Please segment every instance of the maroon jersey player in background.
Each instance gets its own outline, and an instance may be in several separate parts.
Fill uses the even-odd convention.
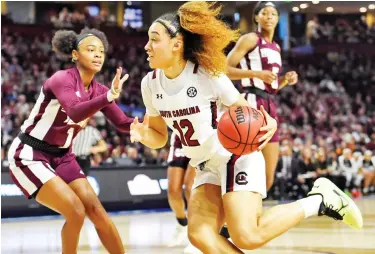
[[[76,66],[73,68],[56,72],[43,85],[39,96],[28,118],[21,127],[21,131],[12,144],[9,150],[10,173],[14,182],[28,198],[34,197],[36,201],[64,216],[66,220],[61,232],[62,242],[62,253],[69,254],[77,252],[80,233],[86,214],[92,221],[103,244],[109,253],[124,253],[124,248],[117,230],[90,185],[71,151],[72,140],[87,122],[92,115],[101,110],[104,114],[116,127],[120,131],[127,132],[133,119],[126,116],[113,101],[119,97],[123,83],[127,80],[128,74],[121,79],[122,67],[118,68],[110,89],[96,82],[94,77],[102,68],[108,46],[105,34],[95,29],[84,29],[79,36],[74,31],[57,31],[52,41],[53,49],[60,55],[71,57]]]
[[[195,174],[195,169],[189,163],[190,159],[185,155],[180,137],[176,133],[172,133],[170,139],[170,147],[168,159],[168,167],[167,171],[168,177],[168,201],[170,206],[176,217],[178,223],[172,241],[168,245],[168,247],[173,247],[181,244],[185,240],[187,239],[187,229],[188,221],[185,212],[185,205],[183,191],[188,205],[188,203],[190,198],[192,186],[194,182]]]
[[[262,105],[272,117],[278,120],[277,111],[277,107],[272,97],[275,94],[281,89],[287,85],[293,85],[297,83],[298,79],[297,73],[293,71],[286,73],[284,77],[280,78],[281,67],[282,63],[280,53],[280,47],[273,39],[275,31],[279,18],[279,12],[274,3],[266,1],[258,3],[254,9],[254,20],[257,25],[257,32],[243,35],[229,54],[227,59],[228,71],[228,76],[233,80],[240,80],[245,92],[245,97],[251,106],[258,109]],[[274,179],[274,172],[278,161],[279,151],[279,135],[277,131],[269,142],[262,151],[266,162],[266,177],[267,191],[272,186]]]

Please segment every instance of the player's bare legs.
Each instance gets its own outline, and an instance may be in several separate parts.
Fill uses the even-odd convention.
[[[102,205],[94,191],[88,181],[84,178],[80,178],[70,183],[69,185],[74,191],[82,202],[85,208],[87,215],[94,224],[99,237],[104,246],[110,254],[123,254],[125,251],[121,239],[117,230],[115,226],[105,210]]]
[[[364,194],[367,194],[370,186],[373,181],[375,181],[375,172],[369,171],[364,171],[363,176],[364,174]]]
[[[271,188],[274,182],[274,180],[275,170],[278,162],[279,156],[279,142],[269,142],[262,151],[266,164],[266,183],[267,191]]]
[[[188,234],[190,242],[204,253],[244,253],[236,247],[229,241],[225,238],[219,235],[219,231],[224,222],[224,214],[221,191],[221,187],[213,184],[204,184],[193,190],[189,201],[188,218]]]
[[[170,206],[174,212],[177,220],[178,220],[178,224],[176,228],[176,232],[174,233],[173,240],[168,246],[173,247],[182,243],[186,241],[187,233],[187,226],[188,222],[186,213],[185,212],[185,204],[182,191],[184,184],[185,186],[184,191],[187,202],[189,201],[192,186],[194,181],[195,173],[195,169],[188,165],[186,170],[180,167],[168,167],[168,199]],[[191,248],[189,245],[187,248]]]
[[[184,178],[184,186],[185,184],[184,192],[186,200],[189,201],[191,195],[191,191],[194,181],[194,180],[196,173],[196,169],[189,164],[186,170]]]
[[[185,170],[184,168],[178,167],[170,167],[172,166],[168,167],[168,201],[171,208],[175,214],[177,219],[186,219],[185,209],[185,205],[183,197],[182,187],[184,178]]]
[[[280,205],[273,207],[261,215],[262,198],[260,194],[252,192],[244,191],[231,192],[224,195],[223,201],[227,224],[232,240],[238,247],[249,250],[259,248],[271,240],[285,232],[296,225],[305,218],[318,215],[325,215],[337,220],[341,220],[346,224],[354,228],[359,229],[363,227],[363,219],[360,211],[354,202],[348,196],[329,180],[325,178],[319,178],[314,183],[312,190],[308,193],[308,197],[296,201],[288,204]]]
[[[61,178],[57,176],[51,179],[42,186],[36,197],[36,201],[64,216],[66,220],[61,232],[62,242],[62,253],[67,254],[73,254],[77,253],[80,232],[84,222],[85,216],[85,209],[82,203],[78,197],[73,191]]]
[[[246,191],[240,191],[227,193],[223,196],[223,201],[227,224],[230,235],[233,241],[239,248],[248,249],[255,249],[262,246],[272,239],[285,232],[296,225],[305,218],[302,206],[296,202],[284,205],[280,205],[273,207],[262,214],[262,198],[260,194]],[[316,206],[318,211],[319,202]],[[242,201],[246,199],[246,203]]]

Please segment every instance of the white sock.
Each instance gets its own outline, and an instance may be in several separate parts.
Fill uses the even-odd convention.
[[[368,188],[363,188],[363,193],[368,193]]]
[[[320,195],[313,195],[296,201],[299,203],[300,203],[303,209],[305,214],[305,218],[309,218],[307,217],[318,215],[319,208],[322,201],[322,196]]]

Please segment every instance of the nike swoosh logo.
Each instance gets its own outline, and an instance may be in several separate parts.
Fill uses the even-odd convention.
[[[349,204],[348,202],[345,206],[343,200],[344,198],[341,194],[334,189],[333,192],[340,197],[341,202],[341,206],[342,206],[340,210],[347,207]]]

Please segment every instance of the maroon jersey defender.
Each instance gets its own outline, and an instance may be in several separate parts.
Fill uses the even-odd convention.
[[[29,117],[21,127],[21,131],[12,144],[8,153],[10,173],[14,182],[28,198],[34,197],[37,202],[64,216],[66,221],[61,231],[62,243],[62,253],[77,253],[80,233],[86,214],[95,226],[102,242],[108,253],[124,253],[125,251],[118,232],[86,178],[71,151],[72,140],[86,123],[91,116],[99,110],[121,131],[128,131],[133,119],[127,117],[113,101],[119,97],[122,85],[129,76],[125,75],[121,80],[122,68],[118,68],[110,90],[95,81],[95,76],[102,68],[108,46],[105,34],[95,29],[85,29],[78,35],[73,31],[61,30],[56,32],[52,40],[52,47],[59,55],[70,57],[75,64],[74,68],[57,72],[44,83],[36,103]]]
[[[69,148],[74,138],[86,123],[92,115],[101,110],[108,119],[121,131],[128,131],[131,121],[121,110],[115,103],[110,103],[107,98],[107,93],[109,89],[105,86],[98,83],[94,79],[87,92],[85,89],[76,67],[71,69],[59,71],[46,81],[42,88],[38,99],[29,117],[20,128],[22,132],[49,144],[63,148]]]
[[[243,70],[262,71],[270,71],[278,77],[270,83],[266,82],[256,77],[241,78],[241,83],[245,93],[245,97],[251,106],[259,109],[260,105],[263,105],[266,110],[270,113],[270,115],[278,121],[277,107],[271,95],[277,93],[279,87],[280,71],[281,73],[282,64],[279,45],[275,42],[269,42],[264,39],[260,33],[255,33],[258,37],[255,48],[247,52],[241,60],[238,66]],[[269,142],[279,142],[279,131],[277,131]]]
[[[277,106],[273,98],[278,91],[288,84],[293,85],[297,83],[298,79],[297,73],[293,71],[286,73],[284,77],[280,78],[282,64],[279,45],[274,40],[274,34],[279,18],[279,12],[275,3],[269,1],[263,2],[258,3],[254,9],[254,20],[257,26],[256,32],[243,35],[238,41],[233,49],[227,57],[228,75],[232,80],[240,80],[245,94],[245,98],[252,107],[258,108],[262,105],[269,114],[278,121]],[[266,172],[267,190],[272,186],[274,178],[274,171],[277,164],[279,151],[279,132],[277,131],[272,137],[270,141],[264,148],[262,152],[266,161]]]
[[[281,56],[280,51],[280,46],[275,42],[269,42],[264,39],[260,33],[255,33],[258,37],[255,48],[246,53],[239,63],[240,68],[244,70],[262,71],[266,70],[273,73],[278,77],[271,84],[264,81],[260,79],[255,77],[251,78],[250,77],[241,79],[241,83],[243,87],[248,87],[253,86],[259,89],[264,90],[270,94],[276,94],[279,86],[279,81],[282,64]]]
[[[86,123],[92,115],[101,110],[108,119],[121,131],[128,131],[131,123],[133,119],[127,117],[116,104],[108,101],[107,96],[108,88],[98,83],[94,79],[86,92],[77,68],[74,68],[57,72],[50,78],[45,83],[42,87],[39,97],[29,117],[21,127],[21,133],[14,141],[9,151],[11,177],[28,198],[51,177],[56,174],[58,175],[68,183],[75,179],[85,177],[70,150],[71,144],[73,139]],[[51,149],[36,149],[23,142],[26,139],[34,142],[43,141],[38,145],[42,146],[44,142]],[[44,150],[55,151],[59,154],[64,156],[58,159],[59,164],[50,159],[55,155],[47,155]],[[61,162],[64,162],[62,171],[60,167]]]

